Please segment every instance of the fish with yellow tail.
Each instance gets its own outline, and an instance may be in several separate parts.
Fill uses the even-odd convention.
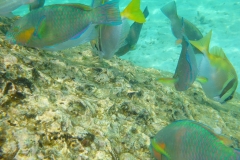
[[[173,1],[171,2],[170,2],[161,8],[161,10],[164,14],[164,15],[170,19],[171,23],[171,27],[173,35],[177,38],[177,39],[176,43],[179,44],[181,43],[182,37],[182,24],[181,19],[182,19],[179,15],[178,17],[176,3],[177,2]],[[185,34],[189,40],[198,40],[202,38],[203,37],[202,34],[198,28],[193,24],[189,21],[185,19],[185,24],[184,29]]]
[[[118,25],[122,23],[118,4],[118,0],[114,0],[102,5],[95,8],[81,4],[56,4],[43,7],[32,11],[15,22],[5,37],[12,43],[32,47],[42,48],[64,42],[70,39],[78,38],[93,24],[101,24]]]
[[[99,33],[99,37],[95,40],[91,41],[91,44],[94,49],[99,53],[100,57],[107,59],[111,59],[121,46],[125,45],[125,40],[129,32],[130,28],[130,26],[127,20],[128,19],[132,20],[139,23],[144,23],[145,19],[144,15],[140,9],[140,0],[132,0],[125,9],[121,12],[122,23],[123,24],[114,26],[104,25],[100,25],[98,29]]]
[[[201,39],[197,41],[190,41],[191,44],[203,53],[203,57],[198,67],[199,71],[198,76],[203,78],[200,82],[202,86],[203,90],[208,98],[212,99],[221,103],[223,103],[231,99],[232,99],[238,84],[238,79],[237,74],[233,66],[226,56],[222,48],[216,46],[211,48],[210,52],[209,50],[209,46],[211,38],[212,32],[211,30],[206,36]]]
[[[115,55],[120,56],[121,56],[127,53],[128,51],[133,50],[138,41],[141,31],[143,24],[143,23],[134,22],[131,26],[128,35],[125,40],[126,44],[124,45],[120,48],[119,49],[115,54]],[[149,14],[148,9],[147,7],[146,7],[143,12],[145,18],[147,18]]]
[[[240,151],[236,149],[229,147],[232,143],[231,139],[223,135],[215,133],[212,129],[205,125],[195,121],[187,120],[179,120],[181,121],[176,121],[170,124],[159,131],[151,140],[150,147],[150,151],[153,157],[157,160],[240,160]]]

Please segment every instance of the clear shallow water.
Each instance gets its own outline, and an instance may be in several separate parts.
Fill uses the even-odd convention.
[[[104,155],[112,157],[112,150],[120,153],[114,156],[122,158],[124,154],[127,159],[135,159],[128,156],[132,154],[139,159],[153,159],[149,152],[149,138],[156,134],[160,129],[174,120],[185,119],[192,119],[210,126],[215,130],[231,137],[235,140],[238,147],[240,138],[239,125],[239,95],[231,101],[222,105],[206,98],[199,87],[191,87],[187,92],[175,92],[171,88],[151,81],[159,77],[159,71],[135,67],[136,65],[148,68],[154,68],[174,72],[178,60],[181,46],[175,46],[175,40],[170,29],[169,20],[161,13],[160,8],[169,1],[160,1],[143,1],[142,9],[148,4],[150,15],[147,22],[144,26],[136,49],[121,58],[134,62],[135,66],[130,65],[125,61],[121,61],[117,57],[116,61],[107,61],[114,69],[106,69],[90,51],[79,53],[85,46],[63,51],[60,53],[42,52],[23,47],[9,54],[9,48],[4,49],[0,57],[9,60],[13,63],[18,60],[20,66],[24,62],[23,68],[14,66],[7,66],[8,71],[17,77],[33,80],[36,87],[35,93],[30,93],[29,89],[18,84],[13,88],[20,88],[22,95],[27,95],[25,99],[10,104],[4,103],[0,113],[0,160],[2,155],[14,155],[20,147],[20,152],[16,155],[16,159],[34,159],[35,155],[39,159],[54,157],[65,159],[87,159],[104,159]],[[222,46],[238,72],[239,44],[239,32],[238,27],[240,22],[238,17],[239,11],[239,3],[208,2],[203,0],[197,4],[191,1],[177,1],[179,15],[183,16],[194,23],[205,35],[210,29],[214,29],[211,46],[216,45]],[[92,146],[81,147],[81,153],[74,147],[68,147],[74,142],[82,146],[81,142],[76,141],[75,136],[83,138],[82,144],[90,141],[83,135],[95,136],[95,141],[88,143]],[[105,73],[109,74],[114,81],[99,83]],[[23,6],[14,12],[23,15],[28,12],[28,6]],[[31,73],[32,67],[36,68],[36,73],[41,73],[39,81]],[[3,100],[9,102],[12,98],[12,91],[4,95]],[[121,11],[129,1],[120,1]],[[61,135],[68,135],[66,139],[61,136],[56,140],[56,134]],[[64,3],[73,3],[78,1],[60,1]],[[46,1],[51,5],[55,1]],[[90,5],[90,0],[83,2]],[[128,96],[135,92],[140,94]],[[119,75],[115,75],[117,67]],[[118,86],[115,84],[120,84],[123,89]],[[96,75],[96,71],[102,74]],[[28,62],[34,61],[33,65]],[[8,78],[5,83],[9,84]],[[6,65],[9,61],[4,61]]]
[[[194,1],[186,0],[182,1],[176,1],[177,5],[178,14],[195,24],[201,31],[204,35],[212,29],[213,33],[211,43],[211,47],[216,45],[222,47],[230,61],[231,61],[237,72],[240,73],[240,33],[240,4],[239,0],[235,0],[227,1],[223,0],[219,1],[202,0],[197,3]],[[160,10],[161,7],[171,1],[167,0],[146,0],[141,3],[142,11],[147,5],[150,13],[147,22],[145,23],[138,43],[136,49],[121,57],[122,58],[130,61],[139,66],[142,66],[148,68],[154,68],[171,72],[174,72],[177,64],[181,47],[175,45],[175,39],[171,32],[170,27],[169,20],[164,16]],[[81,1],[73,0],[64,1],[59,2],[58,0],[46,0],[46,5],[60,3],[82,3],[90,5],[92,1],[88,0]],[[16,14],[21,15],[28,13],[28,6],[23,6],[13,12]],[[129,0],[120,0],[120,9],[123,10],[126,5],[131,1]],[[237,91],[240,92],[240,88],[239,85]]]

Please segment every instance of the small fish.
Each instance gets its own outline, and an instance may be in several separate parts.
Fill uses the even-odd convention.
[[[203,57],[200,63],[198,68],[199,70],[198,76],[203,77],[205,77],[205,83],[201,80],[200,82],[205,93],[208,98],[212,99],[221,103],[223,103],[233,98],[233,96],[238,84],[238,78],[235,70],[231,63],[226,56],[222,48],[216,46],[214,47],[209,51],[209,46],[211,38],[212,32],[211,30],[206,36],[201,39],[197,41],[190,41],[191,44],[198,49],[203,53]]]
[[[189,41],[185,35],[183,33],[182,48],[175,73],[172,79],[168,78],[160,78],[159,81],[163,83],[169,82],[170,83],[174,83],[176,91],[184,91],[188,89],[193,83],[196,79],[198,73],[197,64],[194,52],[192,47]],[[183,29],[185,26],[185,22],[182,18]]]
[[[136,22],[143,23],[145,22],[145,18],[143,14],[140,9],[140,0],[132,0],[129,4],[121,13],[122,20],[122,24],[114,26],[104,25],[99,26],[99,37],[95,40],[91,42],[92,47],[97,50],[100,54],[100,57],[107,59],[108,59],[112,58],[114,54],[119,48],[125,44],[125,40],[128,34],[130,29],[130,25],[128,23],[127,18]]]
[[[95,8],[81,4],[58,4],[46,6],[32,11],[14,23],[9,31],[6,36],[9,41],[14,44],[24,45],[25,46],[42,48],[64,42],[70,39],[74,39],[80,37],[91,25],[96,24],[100,24],[119,25],[122,23],[118,6],[118,0],[114,0]]]
[[[171,27],[173,35],[177,38],[177,44],[181,43],[182,37],[182,24],[181,19],[182,19],[177,13],[176,2],[174,1],[172,1],[161,8],[161,10],[164,14],[166,16],[170,19],[171,23]],[[185,19],[185,26],[184,30],[185,34],[189,40],[198,40],[202,38],[203,37],[202,34],[196,26],[189,21]]]
[[[125,54],[129,51],[134,48],[137,43],[137,42],[139,38],[140,34],[143,24],[144,23],[141,23],[135,22],[131,25],[130,30],[126,39],[125,40],[126,44],[119,49],[115,54],[115,55],[120,56],[121,56]],[[145,18],[147,18],[149,14],[148,9],[147,7],[145,8],[143,13]]]
[[[34,4],[36,5],[34,5],[35,7],[33,8],[38,8],[45,3],[41,0],[0,0],[0,16],[11,16],[14,14],[10,13],[19,7],[25,4],[30,4],[30,6]]]
[[[236,149],[229,147],[233,142],[227,137],[223,135],[215,133],[212,129],[205,125],[194,121],[188,120],[179,120],[181,121],[176,121],[170,124],[162,129],[151,139],[150,150],[151,154],[153,155],[155,159],[160,160],[218,160],[222,159],[223,160],[240,160],[240,151]]]

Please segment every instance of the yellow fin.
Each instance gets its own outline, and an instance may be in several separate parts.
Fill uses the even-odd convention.
[[[158,81],[165,84],[175,84],[178,80],[179,79],[171,78],[159,78]]]
[[[25,44],[29,41],[33,34],[35,30],[35,28],[33,27],[30,28],[24,31],[17,35],[16,40],[18,43]]]
[[[151,141],[151,143],[154,149],[158,152],[165,156],[169,159],[170,159],[170,158],[169,154],[165,151],[165,147],[166,147],[164,143],[158,144],[157,145],[156,141],[154,137]]]
[[[195,47],[201,51],[203,53],[207,55],[209,52],[209,46],[211,38],[212,32],[212,30],[210,30],[210,32],[205,36],[201,39],[197,41],[191,41],[190,39],[190,43]]]
[[[128,5],[121,13],[121,17],[124,17],[139,23],[144,23],[146,21],[145,17],[143,13],[140,9],[140,0],[132,0]]]
[[[210,53],[213,55],[224,58],[225,60],[227,58],[222,48],[218,47],[219,46],[215,46],[211,48]]]
[[[196,80],[201,83],[203,84],[207,82],[209,80],[205,77],[198,76]]]
[[[216,135],[216,136],[221,142],[227,146],[231,146],[233,143],[233,141],[229,138],[223,135]]]

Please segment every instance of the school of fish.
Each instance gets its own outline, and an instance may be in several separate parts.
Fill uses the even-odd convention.
[[[149,13],[147,6],[142,12],[140,8],[140,0],[133,0],[127,5],[123,11],[119,10],[119,0],[93,0],[91,7],[80,3],[44,5],[45,0],[0,0],[0,16],[13,17],[12,11],[25,4],[29,4],[29,8],[30,12],[22,17],[14,23],[6,35],[6,39],[11,43],[29,47],[52,51],[57,51],[77,46],[86,43],[90,43],[94,51],[98,54],[100,58],[111,59],[114,55],[121,56],[134,49],[139,39],[143,25],[147,20]],[[236,71],[221,47],[215,46],[209,49],[209,45],[211,40],[212,30],[207,35],[203,35],[195,25],[183,17],[178,15],[175,1],[172,1],[161,7],[161,11],[170,21],[172,33],[176,39],[176,44],[181,46],[181,50],[175,72],[173,77],[162,77],[157,80],[160,82],[174,84],[176,91],[185,91],[196,81],[200,83],[205,94],[209,98],[222,104],[232,99],[236,90],[238,83],[238,77]],[[216,133],[208,127],[198,122],[187,120],[182,120],[173,123],[160,130],[151,140],[150,147],[150,151],[155,159],[160,160],[201,160],[205,159],[218,160],[222,159],[231,160],[240,160],[240,151],[229,147],[230,140],[224,136]],[[131,26],[128,21],[133,21]]]

